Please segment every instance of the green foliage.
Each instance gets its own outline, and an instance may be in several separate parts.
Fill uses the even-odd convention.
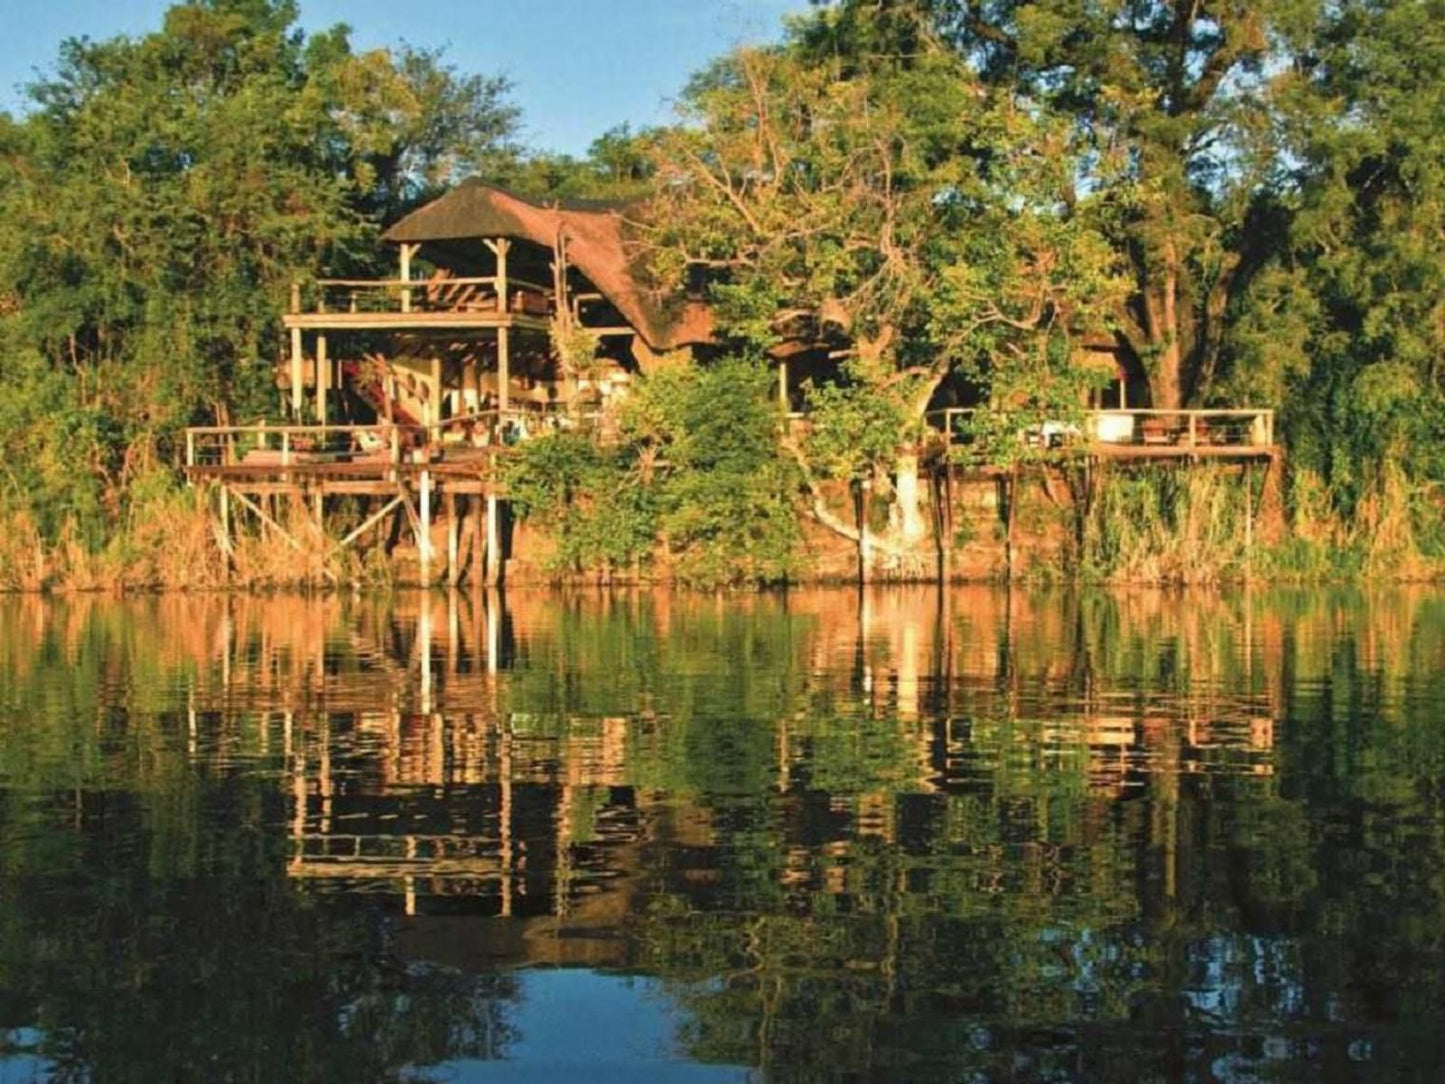
[[[635,460],[621,447],[602,448],[585,436],[557,432],[521,444],[507,469],[509,492],[518,512],[549,528],[558,542],[552,565],[555,572],[622,565],[648,553],[654,540],[657,519],[656,494],[639,482]]]
[[[553,571],[606,571],[650,557],[661,542],[674,564],[668,571],[690,583],[710,586],[781,581],[793,570],[799,538],[793,502],[794,477],[779,454],[769,397],[770,379],[763,364],[743,359],[728,359],[703,369],[667,369],[644,381],[624,408],[618,440],[604,444],[573,434],[548,435],[520,446],[508,469],[510,492],[520,511],[554,531],[558,544]]]

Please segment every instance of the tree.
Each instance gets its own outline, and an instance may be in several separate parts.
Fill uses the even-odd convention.
[[[983,386],[1010,384],[1008,372],[1069,367],[1071,338],[1098,321],[1117,292],[1107,248],[1077,212],[1073,132],[1032,99],[987,88],[942,44],[929,37],[903,62],[891,55],[858,54],[821,61],[804,36],[780,48],[737,51],[696,78],[684,98],[683,124],[657,136],[657,194],[648,210],[652,264],[661,278],[679,287],[698,266],[706,269],[724,334],[745,348],[769,350],[790,339],[830,348],[847,359],[840,393],[819,395],[818,426],[828,448],[794,446],[807,477],[819,471],[870,481],[896,504],[895,529],[875,545],[893,561],[905,560],[924,535],[917,482],[917,446],[928,406],[944,380],[961,370]],[[848,527],[815,499],[814,511],[830,528],[863,542],[864,531]]]
[[[1024,95],[1067,116],[1089,152],[1077,159],[1079,185],[1113,213],[1099,225],[1128,265],[1133,292],[1114,314],[1114,329],[1131,368],[1148,382],[1153,407],[1177,408],[1207,395],[1219,368],[1231,308],[1282,240],[1270,197],[1288,186],[1287,163],[1279,153],[1272,122],[1281,84],[1278,73],[1307,58],[1304,49],[1325,17],[1325,5],[1313,0],[1171,2],[1156,0],[1083,5],[1075,0],[844,0],[811,25],[809,39],[814,52],[846,55],[860,48],[907,48],[936,34],[986,83]]]

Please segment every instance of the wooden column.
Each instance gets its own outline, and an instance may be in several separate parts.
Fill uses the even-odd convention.
[[[508,276],[507,257],[511,242],[505,238],[500,238],[490,245],[496,256],[497,264],[497,309],[499,313],[507,313]]]
[[[302,332],[300,328],[293,328],[291,332],[291,410],[293,421],[301,422],[304,408],[303,395],[303,349]]]
[[[316,415],[318,423],[324,426],[327,422],[327,400],[330,377],[326,334],[318,333],[316,341]]]
[[[780,409],[785,417],[790,411],[790,404],[788,390],[788,365],[786,360],[779,360],[778,365],[778,393]]]
[[[460,571],[458,559],[459,551],[459,527],[457,515],[457,501],[455,493],[449,490],[445,495],[445,504],[447,520],[447,578],[449,586],[456,587],[460,578]]]
[[[472,537],[470,582],[474,585],[480,585],[484,582],[485,570],[486,531],[484,522],[483,501],[479,494],[468,498],[468,506]]]
[[[418,246],[406,243],[401,243],[399,251],[399,278],[404,283],[409,283],[411,279],[411,259]],[[411,311],[412,294],[408,286],[403,285],[400,294],[401,311],[405,313]]]
[[[220,531],[224,568],[228,578],[232,570],[233,562],[234,544],[232,540],[229,490],[224,484],[219,487],[218,495]]]
[[[510,398],[509,391],[510,370],[509,347],[509,335],[510,329],[506,326],[500,326],[498,330],[498,399],[499,421],[504,420],[500,415],[504,415],[508,411]]]
[[[419,526],[418,549],[420,568],[420,579],[423,586],[429,586],[431,582],[430,572],[431,556],[431,478],[429,470],[423,469],[419,476]]]
[[[486,553],[486,581],[490,586],[500,582],[502,567],[500,511],[500,502],[495,494],[489,494],[486,499],[487,538]]]

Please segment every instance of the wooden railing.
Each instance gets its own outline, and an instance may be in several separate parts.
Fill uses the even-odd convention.
[[[1073,418],[1020,421],[1016,430],[1019,441],[1033,447],[1058,448],[1082,444],[1103,448],[1113,447],[1170,450],[1189,450],[1267,448],[1275,444],[1274,411],[1270,409],[1229,409],[1162,410],[1158,409],[1088,410]],[[968,443],[975,432],[972,422],[981,408],[951,408],[930,413],[926,420],[952,444]]]
[[[384,463],[399,464],[405,451],[425,441],[426,431],[423,427],[381,424],[370,425],[280,425],[262,422],[255,425],[191,427],[186,430],[186,467],[232,466],[237,464],[289,466],[297,463],[371,459]]]
[[[282,468],[305,463],[350,462],[397,466],[411,454],[429,458],[444,454],[450,449],[509,447],[545,433],[570,429],[589,430],[597,424],[598,414],[572,415],[528,403],[505,410],[492,409],[456,416],[428,425],[375,424],[365,425],[292,425],[261,422],[252,425],[191,427],[185,431],[186,467],[271,466]]]
[[[545,317],[552,313],[554,292],[549,288],[516,278],[439,276],[427,279],[319,279],[307,284],[293,284],[290,311],[294,314],[483,313],[518,314]]]

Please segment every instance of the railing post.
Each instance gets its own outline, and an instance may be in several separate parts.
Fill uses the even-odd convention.
[[[1188,414],[1188,445],[1191,449],[1197,447],[1197,423],[1198,417],[1196,412],[1190,411]]]
[[[187,428],[186,437],[186,462],[188,467],[195,467],[195,434],[193,430]]]
[[[411,312],[411,291],[406,284],[410,282],[411,276],[411,260],[413,245],[402,241],[399,254],[399,274],[403,284],[400,297],[402,313],[407,313]]]
[[[290,466],[290,434],[289,430],[283,430],[281,436],[281,461],[283,466]]]

